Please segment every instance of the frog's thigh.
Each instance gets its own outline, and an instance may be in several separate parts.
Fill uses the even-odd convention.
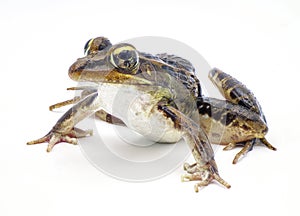
[[[120,119],[112,115],[101,109],[102,110],[98,110],[95,114],[100,120],[113,124],[126,126],[124,122]]]
[[[261,109],[257,100],[251,91],[242,83],[233,77],[229,75],[218,69],[214,68],[209,73],[209,77],[210,79],[215,85],[218,89],[221,94],[229,101],[235,104],[238,104],[243,106],[248,109],[250,109],[254,111],[259,114],[260,114],[264,115],[261,113]]]

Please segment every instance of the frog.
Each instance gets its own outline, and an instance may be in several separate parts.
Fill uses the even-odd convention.
[[[195,69],[190,61],[176,55],[164,53],[156,54],[151,54],[139,51],[132,44],[124,43],[112,44],[107,37],[97,37],[87,41],[84,47],[84,57],[77,59],[70,67],[68,73],[70,78],[75,81],[92,83],[97,85],[72,87],[67,90],[78,90],[82,93],[72,99],[51,105],[48,109],[53,110],[66,105],[73,105],[61,117],[46,135],[38,139],[27,142],[28,146],[48,142],[47,152],[51,151],[56,144],[63,143],[77,144],[79,138],[90,136],[94,133],[90,130],[82,130],[75,125],[93,114],[101,120],[111,124],[122,125],[156,142],[165,143],[176,143],[182,139],[187,143],[195,160],[193,164],[184,163],[183,168],[186,173],[181,177],[182,181],[197,181],[193,188],[197,193],[200,188],[207,186],[212,182],[217,182],[227,188],[232,186],[220,176],[211,143],[226,145],[224,150],[229,150],[239,146],[243,147],[233,160],[234,165],[243,156],[253,149],[254,145],[263,144],[270,149],[277,150],[265,138],[268,131],[266,119],[257,100],[251,91],[239,81],[228,74],[216,68],[209,71],[209,78],[223,95],[224,100],[206,96],[202,92],[200,81],[196,76]],[[114,98],[120,92],[124,92],[124,96],[129,95],[136,95],[136,99],[128,107],[114,106]],[[163,133],[149,133],[148,121],[154,122],[157,127],[163,127]]]

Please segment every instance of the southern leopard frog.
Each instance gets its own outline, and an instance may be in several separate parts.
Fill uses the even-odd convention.
[[[264,139],[268,129],[265,118],[257,101],[251,92],[241,83],[229,75],[217,69],[212,69],[209,73],[210,78],[227,100],[222,100],[206,97],[202,95],[200,83],[195,75],[194,68],[190,62],[178,56],[166,54],[152,55],[138,51],[132,45],[123,43],[112,45],[108,39],[103,37],[98,37],[88,41],[85,46],[86,56],[77,60],[69,69],[69,77],[77,82],[86,81],[96,83],[100,83],[99,88],[91,87],[75,87],[70,89],[82,90],[82,96],[50,106],[50,110],[69,104],[76,104],[67,111],[57,122],[48,134],[41,138],[27,143],[28,145],[48,142],[48,153],[57,144],[61,142],[76,144],[78,138],[91,135],[91,131],[84,131],[75,127],[77,123],[95,113],[100,119],[110,123],[124,125],[150,139],[160,142],[175,143],[183,137],[190,147],[195,160],[194,165],[184,164],[184,169],[189,173],[183,176],[183,181],[200,181],[194,186],[197,192],[199,187],[204,186],[215,180],[230,189],[229,184],[220,177],[210,143],[226,145],[225,149],[231,149],[237,146],[243,146],[242,150],[235,157],[233,163],[237,162],[240,157],[250,151],[255,144],[262,143],[272,150],[276,149]],[[137,95],[137,99],[129,106],[130,111],[114,106],[113,96],[121,91]],[[145,123],[152,120],[159,126],[165,127],[163,134],[150,133]]]

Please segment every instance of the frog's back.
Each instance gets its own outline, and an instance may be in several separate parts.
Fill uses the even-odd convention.
[[[154,55],[146,53],[141,53],[145,61],[142,60],[142,66],[143,62],[146,64],[148,69],[150,67],[152,71],[159,72],[159,74],[167,74],[173,78],[180,83],[184,85],[185,88],[189,90],[192,95],[197,98],[201,97],[202,93],[200,83],[198,79],[195,74],[195,69],[191,63],[187,60],[178,56],[165,53],[158,54]],[[142,67],[142,70],[145,70],[146,67]]]
[[[191,62],[181,57],[175,55],[171,55],[166,53],[160,53],[162,54],[157,54],[156,56],[166,63],[180,69],[183,69],[191,73],[191,74],[195,74],[195,69]]]

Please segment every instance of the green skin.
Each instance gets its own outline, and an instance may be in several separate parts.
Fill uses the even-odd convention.
[[[183,138],[190,147],[195,160],[194,165],[185,164],[184,169],[189,173],[182,177],[182,181],[198,181],[195,186],[195,192],[200,187],[208,185],[211,181],[215,180],[229,189],[229,184],[220,177],[210,142],[227,145],[226,149],[230,149],[238,145],[243,146],[242,150],[237,154],[233,162],[236,163],[239,158],[252,149],[253,145],[257,143],[264,143],[269,149],[276,149],[268,143],[264,137],[267,132],[267,126],[265,118],[257,101],[251,92],[238,81],[227,74],[217,69],[210,71],[210,78],[227,100],[221,100],[205,97],[201,93],[199,81],[195,75],[193,66],[186,60],[173,55],[163,54],[154,55],[138,52],[131,44],[122,44],[112,45],[107,38],[100,37],[88,41],[85,47],[86,56],[77,60],[69,69],[69,78],[80,82],[87,81],[102,84],[97,87],[89,87],[69,88],[73,90],[82,90],[82,96],[50,106],[50,110],[72,103],[76,104],[60,118],[49,133],[42,138],[26,143],[30,145],[39,143],[48,142],[47,152],[50,152],[55,145],[61,142],[77,144],[77,138],[92,135],[91,131],[84,131],[75,127],[76,124],[94,113],[101,119],[110,123],[124,125],[148,138],[158,142],[174,143]],[[118,117],[111,114],[114,108],[112,97],[121,91],[128,97],[132,94],[137,95],[137,99],[128,109],[118,110]],[[143,126],[150,121],[165,127],[165,134],[149,134],[148,128]],[[128,113],[135,113],[135,116],[128,116]]]

